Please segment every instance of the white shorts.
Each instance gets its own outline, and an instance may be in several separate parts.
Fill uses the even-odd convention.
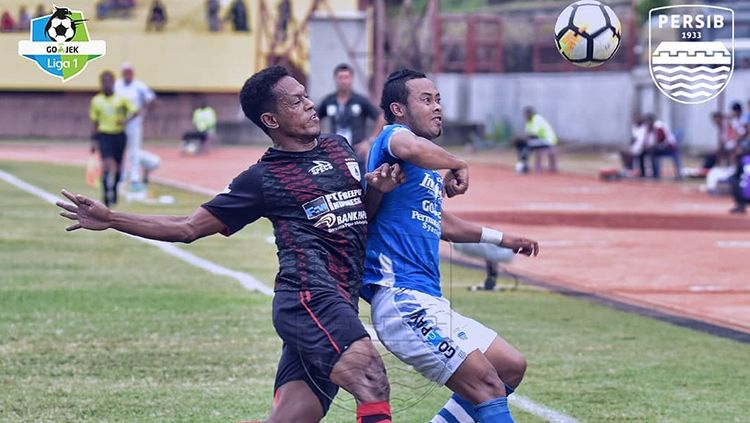
[[[484,354],[497,336],[495,331],[452,310],[449,301],[443,297],[435,297],[418,291],[402,288],[378,287],[371,301],[372,322],[380,340],[387,349],[403,362],[410,365],[428,379],[443,386],[472,351],[479,350]]]

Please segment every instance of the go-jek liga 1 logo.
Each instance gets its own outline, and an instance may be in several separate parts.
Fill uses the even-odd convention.
[[[711,100],[724,90],[732,76],[734,64],[734,10],[724,7],[701,5],[677,5],[652,9],[649,13],[649,65],[652,77],[659,90],[674,101],[685,104],[698,104]],[[652,29],[669,30],[672,38],[660,42],[654,47],[652,43]]]
[[[106,43],[101,40],[91,40],[86,24],[86,20],[80,11],[74,11],[64,7],[53,6],[54,10],[52,14],[33,19],[31,23],[31,39],[19,41],[18,51],[20,55],[34,61],[44,71],[52,76],[61,78],[65,82],[76,76],[84,70],[89,62],[106,54]]]

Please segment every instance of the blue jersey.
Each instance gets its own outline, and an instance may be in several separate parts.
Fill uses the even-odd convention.
[[[390,143],[394,133],[411,130],[404,125],[387,125],[373,143],[370,152],[367,167],[368,173],[384,163],[398,163],[405,175],[405,182],[391,192],[384,195],[376,217],[369,225],[361,297],[369,301],[374,293],[373,285],[409,288],[435,296],[440,297],[439,244],[441,233],[441,216],[443,179],[437,171],[425,169],[401,160],[392,153]]]

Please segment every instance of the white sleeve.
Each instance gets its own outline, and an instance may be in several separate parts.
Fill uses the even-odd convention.
[[[146,84],[139,80],[138,82],[139,82],[138,90],[141,96],[143,97],[144,103],[148,103],[154,100],[156,96],[155,94]]]

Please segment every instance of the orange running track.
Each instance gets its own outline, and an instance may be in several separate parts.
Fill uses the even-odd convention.
[[[750,216],[728,216],[731,200],[727,197],[713,198],[699,192],[693,185],[639,181],[612,183],[600,182],[594,177],[564,174],[552,175],[519,175],[506,168],[472,163],[469,193],[444,202],[445,209],[510,233],[520,234],[540,240],[541,253],[538,259],[517,258],[507,270],[553,285],[704,322],[750,334]],[[148,147],[163,159],[162,167],[155,173],[155,180],[189,188],[209,194],[221,191],[234,176],[258,160],[265,148],[222,147],[205,156],[183,157],[174,146]],[[0,160],[36,161],[83,164],[88,157],[85,146],[65,144],[0,144]]]

